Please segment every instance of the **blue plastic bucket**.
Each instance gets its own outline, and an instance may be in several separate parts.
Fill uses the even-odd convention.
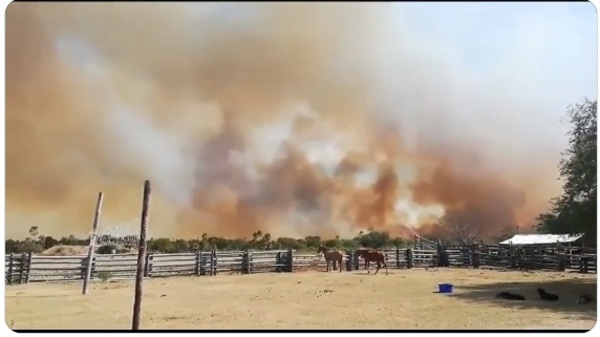
[[[453,291],[453,285],[448,283],[443,283],[445,284],[439,284],[439,293],[452,293]]]

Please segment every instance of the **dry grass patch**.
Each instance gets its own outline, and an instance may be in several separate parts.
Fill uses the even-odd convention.
[[[596,323],[596,304],[579,305],[574,302],[581,293],[596,294],[596,278],[594,274],[582,275],[570,273],[494,271],[489,270],[443,269],[390,270],[390,274],[366,275],[364,271],[348,272],[317,272],[245,275],[151,279],[144,282],[143,314],[141,327],[147,329],[229,329],[233,328],[266,329],[334,328],[347,329],[381,328],[386,329],[511,329],[542,328],[591,329]],[[12,329],[130,329],[134,281],[122,282],[93,284],[88,296],[81,296],[81,283],[61,284],[41,283],[6,287],[6,321]],[[558,304],[538,300],[534,290],[540,285],[562,297]],[[493,295],[504,290],[519,292],[528,299],[523,302],[513,302],[493,299]],[[437,283],[449,282],[455,284],[455,293],[451,295],[437,294]]]

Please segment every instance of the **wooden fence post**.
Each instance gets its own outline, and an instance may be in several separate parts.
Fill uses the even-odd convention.
[[[282,252],[277,252],[277,255],[275,255],[275,262],[276,266],[275,268],[275,272],[280,273],[283,271],[287,271],[286,268],[281,268],[284,266],[280,265],[285,261],[286,264],[287,262],[288,261],[283,258],[284,256]]]
[[[91,277],[94,278],[96,274],[96,261],[97,259],[95,255],[92,259],[91,273]]]
[[[355,253],[354,250],[352,250],[347,253],[347,271],[353,271],[354,263],[354,257]]]
[[[253,272],[253,253],[254,252],[250,251],[248,253],[248,270],[249,274],[252,274]]]
[[[400,248],[398,247],[396,247],[396,268],[399,269],[400,269]]]
[[[201,256],[200,252],[196,250],[195,253],[195,272],[196,276],[200,276],[201,264]]]
[[[147,252],[145,256],[144,277],[150,277],[151,271],[151,264],[152,254],[151,254]]]
[[[475,247],[474,247],[471,252],[471,263],[474,268],[479,268],[480,264],[479,253]]]
[[[288,269],[288,271],[293,273],[294,272],[293,257],[293,251],[290,247],[288,250],[287,256],[288,254],[288,263],[289,265],[287,269]]]
[[[250,253],[247,249],[243,254],[242,256],[243,272],[245,274],[249,274],[250,272],[250,260],[249,262]]]
[[[25,253],[23,253],[20,258],[20,262],[19,279],[19,284],[23,283],[25,275],[24,273],[25,273],[26,260],[27,256]]]
[[[30,273],[32,262],[32,252],[29,252],[27,257],[27,261],[26,276],[25,283],[29,283]]]
[[[558,255],[558,258],[557,271],[561,272],[565,271],[566,267],[565,258],[563,254],[559,254],[561,255]]]
[[[212,250],[211,255],[211,276],[213,276],[217,275],[217,265],[218,261],[217,256],[217,252],[214,250]]]
[[[9,257],[9,265],[6,277],[8,284],[11,285],[13,280],[13,275],[14,259],[14,255],[12,252]]]
[[[353,250],[353,262],[352,260],[353,265],[353,269],[355,270],[359,270],[359,257],[358,253],[357,255],[355,250]]]
[[[85,280],[86,275],[86,271],[88,263],[88,257],[83,257],[81,261],[80,268],[81,279]]]
[[[146,240],[147,233],[150,203],[151,189],[151,185],[149,180],[146,180],[144,184],[143,199],[142,206],[141,219],[140,234],[138,244],[137,266],[136,275],[135,290],[133,310],[132,321],[132,330],[139,330],[140,322],[141,303],[143,296],[143,279],[146,267],[147,247],[147,238]]]
[[[409,269],[413,267],[413,258],[412,249],[410,248],[409,247],[406,251],[406,256],[407,268]]]
[[[200,272],[200,275],[206,275],[206,268],[205,268],[207,260],[206,252],[201,251],[200,254],[200,264],[199,268]]]
[[[90,278],[94,278],[95,270],[95,265],[96,257],[92,257],[92,261],[93,262],[89,263],[88,262],[89,257],[85,256],[87,257],[82,258],[80,269],[81,269],[81,277],[86,283],[85,290],[87,294],[87,291]],[[90,268],[90,272],[88,275],[87,271],[88,267]],[[88,277],[89,274],[89,279]]]
[[[148,273],[148,277],[150,278],[152,277],[153,267],[153,262],[154,254],[150,254],[147,267]]]

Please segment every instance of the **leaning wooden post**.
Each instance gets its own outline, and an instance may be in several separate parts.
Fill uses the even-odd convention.
[[[147,249],[146,244],[146,238],[148,223],[149,203],[151,191],[150,181],[146,180],[144,185],[143,200],[141,218],[141,226],[138,247],[137,270],[136,274],[135,293],[133,311],[132,330],[139,330],[142,295],[143,294],[142,287],[142,283],[144,275],[146,252]]]
[[[87,265],[84,280],[82,294],[85,295],[88,293],[88,287],[91,276],[93,259],[94,255],[94,250],[96,238],[96,233],[99,222],[99,219],[103,202],[103,192],[99,192],[95,212],[95,214],[92,226],[92,230],[89,237],[89,246],[87,258]]]

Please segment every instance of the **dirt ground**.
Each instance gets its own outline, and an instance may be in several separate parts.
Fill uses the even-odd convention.
[[[434,269],[390,270],[390,274],[366,275],[365,271],[345,272],[314,272],[244,275],[232,275],[152,279],[144,281],[141,328],[146,329],[303,329],[368,329],[574,329],[590,329],[596,324],[597,310],[596,304],[575,304],[579,295],[585,293],[596,296],[596,275],[552,272],[527,272],[440,268]],[[88,296],[81,296],[81,283],[59,284],[44,283],[10,286],[6,286],[6,322],[12,329],[130,329],[135,282],[128,280],[93,284]],[[539,286],[560,296],[560,302],[545,302],[538,299],[535,289]],[[526,297],[525,301],[496,300],[493,295],[504,290],[520,293]],[[454,294],[439,294],[437,284],[447,282],[454,283]]]

